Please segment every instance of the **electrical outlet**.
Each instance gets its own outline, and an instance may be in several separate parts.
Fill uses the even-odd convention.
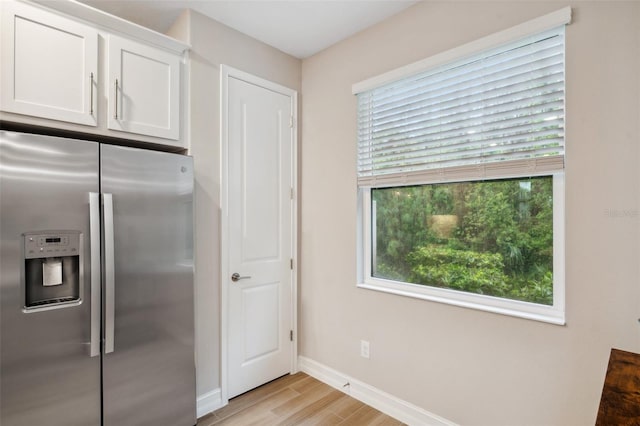
[[[370,358],[370,345],[369,341],[361,340],[361,342],[360,353],[361,357],[368,359]]]

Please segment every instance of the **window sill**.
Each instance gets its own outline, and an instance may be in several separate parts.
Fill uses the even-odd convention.
[[[564,311],[556,307],[494,297],[463,292],[452,290],[407,283],[403,283],[370,277],[357,285],[358,288],[373,290],[397,295],[425,300],[509,316],[558,325],[566,325]]]

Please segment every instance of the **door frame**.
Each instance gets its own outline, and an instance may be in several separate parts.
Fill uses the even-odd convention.
[[[220,114],[221,119],[220,128],[220,173],[221,243],[220,286],[220,362],[221,402],[223,406],[228,404],[228,338],[229,316],[228,306],[229,298],[229,278],[230,274],[229,261],[229,205],[228,201],[229,183],[228,157],[229,153],[228,118],[228,88],[229,78],[235,78],[287,96],[291,99],[292,121],[292,150],[291,158],[293,190],[291,208],[291,251],[293,262],[291,273],[291,311],[293,335],[293,340],[290,367],[290,374],[298,372],[297,358],[298,352],[297,302],[298,298],[297,286],[298,264],[298,220],[297,216],[298,206],[298,106],[297,91],[226,65],[220,64],[220,91],[221,95]]]

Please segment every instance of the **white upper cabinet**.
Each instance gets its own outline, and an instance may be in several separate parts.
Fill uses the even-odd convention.
[[[176,140],[180,138],[180,71],[181,57],[173,53],[109,34],[108,41],[108,129],[129,132]]]
[[[186,118],[184,108],[188,75],[186,62],[188,45],[164,35],[128,22],[75,1],[19,0],[0,0],[0,29],[2,36],[0,44],[0,120],[17,123],[162,145],[182,149],[188,147],[188,133],[182,123]]]
[[[2,5],[1,78],[1,93],[0,102],[4,111],[91,126],[97,126],[96,101],[96,93],[98,77],[98,31],[91,27],[49,12],[18,3],[1,1]]]

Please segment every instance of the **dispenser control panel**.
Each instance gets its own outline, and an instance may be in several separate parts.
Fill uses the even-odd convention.
[[[36,258],[74,256],[79,255],[80,245],[80,232],[74,231],[54,232],[48,233],[28,233],[24,235],[25,255],[25,259]]]

